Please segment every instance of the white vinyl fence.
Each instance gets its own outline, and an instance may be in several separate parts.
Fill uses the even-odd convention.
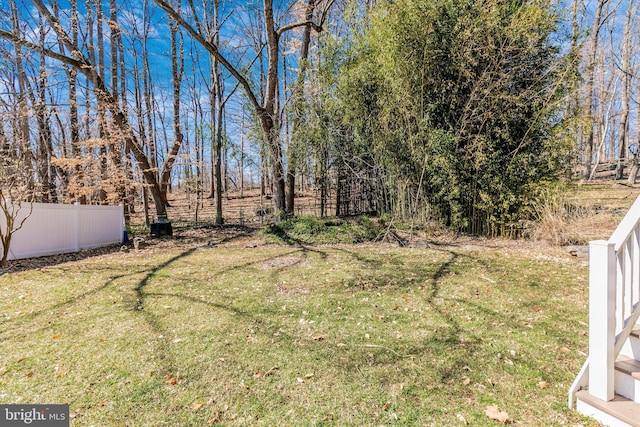
[[[123,206],[72,205],[33,203],[33,209],[31,214],[26,220],[22,228],[14,233],[9,250],[9,260],[73,252],[105,246],[122,242],[124,233],[124,217]],[[24,204],[15,222],[16,224],[29,213],[28,204]],[[5,229],[6,225],[4,217],[0,214],[0,228]]]

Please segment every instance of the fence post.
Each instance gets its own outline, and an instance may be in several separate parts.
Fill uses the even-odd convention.
[[[80,224],[81,218],[81,206],[79,202],[74,202],[75,220],[75,225],[74,248],[74,252],[80,252],[80,240],[81,228]]]
[[[608,402],[614,398],[614,367],[615,357],[614,353],[615,337],[616,271],[616,258],[614,244],[603,240],[590,242],[589,247],[589,373],[589,393],[595,397]]]
[[[119,213],[120,220],[120,222],[119,220],[121,226],[119,235],[122,243],[126,243],[124,238],[124,234],[126,229],[126,223],[124,213],[124,206],[121,202],[118,206],[119,210],[118,215]]]

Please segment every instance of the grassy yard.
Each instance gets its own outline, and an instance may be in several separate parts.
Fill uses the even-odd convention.
[[[584,263],[511,253],[509,248],[492,250],[447,246],[418,249],[376,245],[293,246],[260,244],[247,246],[210,245],[102,255],[88,259],[0,275],[0,403],[70,403],[74,426],[339,425],[425,425],[430,426],[501,425],[486,415],[487,407],[495,405],[518,426],[596,425],[566,409],[567,390],[586,357],[587,269]]]

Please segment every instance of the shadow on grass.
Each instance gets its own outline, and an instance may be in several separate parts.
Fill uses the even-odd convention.
[[[134,289],[136,298],[132,311],[141,316],[156,336],[168,337],[172,331],[162,323],[161,317],[149,310],[146,303],[148,298],[155,297],[166,297],[177,298],[188,302],[207,306],[213,309],[222,310],[256,324],[262,324],[272,334],[279,329],[279,325],[267,325],[264,320],[247,312],[231,306],[201,299],[179,293],[163,292],[151,292],[145,291],[151,281],[160,271],[193,254],[198,248],[191,248],[146,271],[146,275],[139,281]],[[261,258],[224,269],[215,274],[214,277],[236,270],[242,270],[254,265],[276,260],[301,252],[305,258],[309,252],[319,253],[322,257],[328,256],[324,252],[303,247],[292,251],[265,258]],[[159,361],[162,361],[162,369],[164,374],[171,375],[179,364],[179,360],[173,356],[169,341],[165,340],[156,343],[154,352]],[[299,260],[295,263],[287,265],[283,268],[289,268],[303,261]]]
[[[165,336],[162,340],[149,340],[147,344],[161,373],[168,376],[178,371],[187,373],[185,389],[198,380],[206,366],[186,369],[192,362],[178,347],[171,344],[172,326],[155,304],[150,303],[157,298],[173,298],[204,307],[203,314],[214,319],[227,313],[237,320],[239,329],[254,324],[260,326],[254,329],[264,340],[261,351],[266,352],[275,346],[289,350],[283,343],[297,343],[291,359],[283,359],[281,367],[294,363],[292,358],[327,360],[337,365],[348,381],[361,374],[364,380],[394,382],[392,376],[396,369],[425,373],[419,381],[407,388],[406,394],[424,408],[429,406],[425,397],[432,388],[439,389],[444,393],[459,390],[460,376],[469,365],[477,372],[468,376],[483,377],[478,370],[494,357],[499,364],[496,354],[506,350],[504,341],[497,341],[498,347],[486,342],[499,332],[487,331],[491,324],[504,324],[493,328],[520,330],[526,330],[522,323],[524,314],[518,313],[514,315],[481,299],[476,301],[472,286],[467,297],[446,294],[452,283],[448,280],[459,270],[467,267],[467,262],[491,270],[491,265],[467,252],[441,248],[432,250],[442,253],[442,258],[403,265],[403,253],[391,254],[384,258],[361,251],[332,247],[329,252],[344,253],[351,257],[353,264],[360,263],[364,268],[364,277],[370,278],[374,285],[380,288],[394,289],[415,291],[413,298],[421,298],[428,310],[408,328],[425,328],[425,335],[411,340],[397,340],[380,337],[381,341],[370,341],[340,337],[343,341],[334,341],[331,335],[316,341],[310,333],[300,334],[278,310],[278,302],[262,301],[250,302],[250,308],[243,308],[242,304],[217,298],[192,296],[187,289],[176,291],[157,289],[155,279],[164,268],[169,274],[169,280],[179,278],[169,267],[191,256],[197,249],[186,250],[161,263],[144,270],[112,277],[101,286],[59,303],[47,310],[58,309],[106,289],[119,279],[136,276],[135,281],[126,280],[127,300],[126,311],[140,323],[133,333],[144,335]],[[326,251],[301,246],[272,256],[261,257],[251,256],[249,261],[221,269],[212,275],[217,280],[223,274],[295,255],[301,256],[299,261],[273,269],[295,267],[310,253],[317,253],[324,258],[329,257]],[[185,323],[195,330],[200,319],[191,317],[187,310],[174,320]],[[535,360],[521,357],[516,362],[537,373],[542,372]],[[464,311],[452,308],[453,304],[462,306],[478,320],[463,320]],[[384,368],[371,372],[366,371],[367,364]],[[328,318],[339,326],[343,319]],[[376,309],[361,307],[362,314]],[[472,325],[475,321],[484,323],[477,329]],[[498,369],[512,370],[508,366],[498,365]],[[464,283],[454,282],[454,286],[465,287]],[[408,273],[416,279],[409,282]],[[417,366],[407,362],[416,360]],[[159,385],[165,385],[160,377]],[[438,326],[434,331],[432,322]]]
[[[438,262],[425,262],[424,268],[419,264],[399,268],[395,270],[380,265],[380,259],[374,256],[369,257],[358,252],[342,249],[335,249],[353,257],[355,261],[363,264],[369,270],[360,278],[356,277],[347,284],[370,292],[378,292],[385,289],[416,289],[420,286],[425,291],[421,295],[424,302],[429,308],[432,317],[439,319],[440,325],[420,343],[416,342],[411,347],[391,349],[395,353],[399,353],[418,358],[427,354],[436,354],[447,362],[441,368],[441,380],[454,379],[477,359],[487,357],[499,360],[498,354],[508,352],[508,348],[488,347],[483,343],[493,329],[500,330],[523,331],[533,334],[542,334],[559,339],[563,336],[559,331],[547,332],[544,321],[531,326],[526,320],[528,315],[524,307],[526,301],[514,307],[514,312],[488,305],[487,294],[479,295],[480,284],[463,290],[468,292],[468,297],[446,294],[443,288],[450,285],[447,280],[456,276],[458,270],[463,269],[469,264],[491,271],[491,266],[484,260],[469,253],[445,248],[431,248],[446,257]],[[536,361],[528,358],[519,358],[518,363],[533,371],[539,371]],[[398,355],[389,355],[377,361],[392,364]],[[503,286],[499,285],[493,292],[508,292]],[[394,258],[387,258],[386,263],[394,264]],[[452,285],[463,288],[468,285],[461,283]],[[472,326],[474,322],[480,322],[477,328]],[[410,272],[413,280],[408,280]],[[380,349],[381,354],[386,350]],[[467,317],[463,318],[465,312]]]
[[[0,342],[13,338],[12,336],[1,337],[6,333],[14,331],[21,322],[33,320],[38,317],[46,314],[52,311],[58,311],[64,308],[75,304],[81,300],[92,296],[106,290],[108,288],[117,280],[137,274],[138,273],[131,273],[111,277],[104,284],[80,294],[70,297],[63,301],[48,307],[17,317],[13,317],[8,320],[4,320],[0,321],[0,326],[4,326],[0,334]],[[40,330],[49,328],[51,326],[47,324],[35,330],[29,331],[30,332],[34,332]],[[7,326],[17,324],[16,328],[11,328]],[[23,336],[27,331],[22,331]]]
[[[8,265],[4,268],[0,268],[0,276],[10,273],[14,273],[21,272],[59,265],[64,263],[71,262],[80,261],[94,257],[103,255],[116,253],[120,251],[121,245],[112,245],[105,247],[68,253],[40,257],[15,260],[8,261]]]

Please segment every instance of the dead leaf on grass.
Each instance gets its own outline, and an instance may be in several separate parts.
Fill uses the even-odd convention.
[[[465,385],[469,385],[471,383],[471,379],[468,376],[464,375],[462,376],[463,384]]]
[[[502,422],[504,424],[505,424],[511,421],[508,413],[504,411],[500,411],[497,405],[491,405],[486,408],[485,415],[491,419]]]
[[[216,423],[221,420],[222,415],[222,411],[218,410],[214,415],[214,416],[207,421],[207,425],[212,425]]]
[[[274,366],[264,373],[263,376],[266,377],[271,375],[275,373],[279,368],[276,366]]]
[[[9,369],[5,366],[4,366],[0,368],[0,376],[4,375],[8,370]]]
[[[57,377],[60,378],[64,376],[66,372],[61,364],[57,364],[54,368],[54,370],[56,374]]]
[[[177,383],[177,378],[173,375],[171,374],[166,376],[166,382],[170,385],[176,385]]]
[[[61,338],[61,334],[57,334],[52,337],[54,339],[59,339]]]
[[[320,341],[325,339],[326,337],[327,339],[327,334],[321,334],[313,337],[311,338],[315,341]]]
[[[549,387],[549,383],[545,381],[541,381],[536,385],[541,389],[545,389]]]
[[[204,402],[199,401],[195,401],[191,406],[191,409],[195,411],[199,410],[204,404]]]

